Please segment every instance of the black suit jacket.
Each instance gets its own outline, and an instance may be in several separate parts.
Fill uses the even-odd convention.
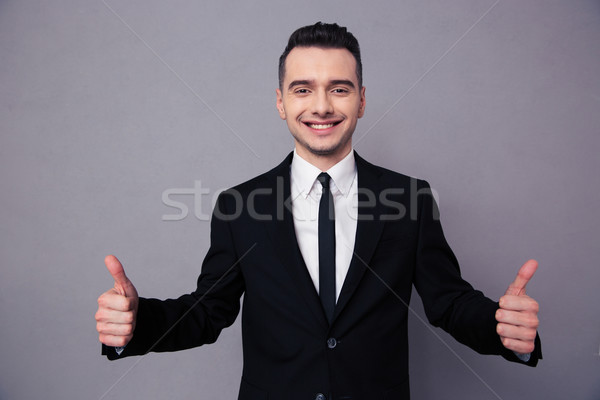
[[[353,258],[335,309],[332,324],[328,323],[315,288],[304,263],[296,240],[290,204],[290,155],[273,170],[220,194],[211,223],[211,244],[194,292],[176,299],[163,300],[140,298],[137,325],[133,338],[120,357],[112,349],[103,348],[110,359],[154,351],[159,352],[180,350],[214,342],[222,329],[233,323],[240,309],[240,299],[243,293],[242,328],[244,363],[239,400],[273,399],[316,399],[322,393],[326,399],[409,399],[407,318],[412,285],[417,288],[430,323],[444,329],[460,342],[483,354],[499,354],[512,361],[519,361],[512,352],[503,347],[495,331],[497,303],[487,298],[461,278],[458,263],[444,237],[438,217],[437,207],[426,182],[374,166],[356,155],[359,191],[359,214]],[[535,352],[528,364],[534,366],[541,355],[538,338]]]

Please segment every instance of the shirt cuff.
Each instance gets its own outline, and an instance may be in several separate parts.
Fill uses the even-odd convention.
[[[524,362],[528,362],[529,361],[531,357],[531,353],[518,353],[513,351],[514,353],[520,360]],[[119,352],[118,354],[120,354]],[[123,348],[124,350],[124,347]]]

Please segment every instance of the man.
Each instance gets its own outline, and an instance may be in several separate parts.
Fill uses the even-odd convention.
[[[270,171],[220,194],[211,223],[211,243],[194,293],[166,301],[140,298],[116,257],[108,256],[105,263],[115,281],[115,287],[100,296],[96,319],[104,354],[113,359],[155,351],[174,351],[214,342],[222,329],[233,323],[240,309],[239,299],[244,292],[242,330],[244,347],[244,366],[239,399],[409,399],[407,321],[408,307],[413,283],[421,297],[429,320],[481,354],[499,354],[509,360],[534,366],[541,357],[536,302],[525,294],[525,287],[538,265],[532,260],[524,264],[498,305],[461,279],[457,261],[445,240],[437,216],[437,209],[427,183],[372,165],[352,151],[352,136],[359,118],[363,116],[366,104],[358,42],[351,33],[335,24],[317,24],[294,31],[280,60],[277,108],[294,138],[295,150],[281,164]]]

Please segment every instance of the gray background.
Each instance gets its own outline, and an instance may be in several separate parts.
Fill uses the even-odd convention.
[[[0,0],[0,180],[1,186],[0,399],[78,399],[175,398],[235,399],[242,365],[239,320],[215,344],[183,352],[109,362],[102,358],[93,319],[98,295],[113,285],[102,259],[111,252],[119,256],[141,295],[164,298],[191,291],[208,245],[209,222],[195,217],[193,196],[171,196],[191,208],[186,219],[165,222],[164,216],[179,213],[161,201],[164,190],[193,188],[196,180],[211,191],[195,211],[209,211],[214,193],[273,167],[293,148],[290,135],[275,109],[276,61],[293,29],[320,20],[346,25],[359,39],[363,52],[367,110],[355,133],[355,148],[365,158],[380,165],[429,180],[438,192],[445,232],[458,257],[465,277],[492,298],[501,296],[523,262],[535,257],[541,264],[527,291],[541,303],[541,333],[545,358],[535,370],[477,354],[411,316],[411,385],[414,399],[600,399],[600,346],[598,245],[600,165],[598,157],[600,117],[600,4],[597,0],[529,1],[386,1],[373,4],[363,1],[246,2],[150,1],[141,2],[59,0],[50,2]],[[421,302],[415,296],[412,306],[422,318]]]

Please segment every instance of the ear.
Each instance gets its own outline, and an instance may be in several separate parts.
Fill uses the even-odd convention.
[[[284,109],[282,93],[279,88],[277,89],[276,90],[276,106],[279,113],[281,119],[286,120],[285,107]]]
[[[360,101],[358,113],[358,118],[362,118],[364,114],[366,104],[365,91],[366,88],[364,86],[361,88],[360,95]]]

